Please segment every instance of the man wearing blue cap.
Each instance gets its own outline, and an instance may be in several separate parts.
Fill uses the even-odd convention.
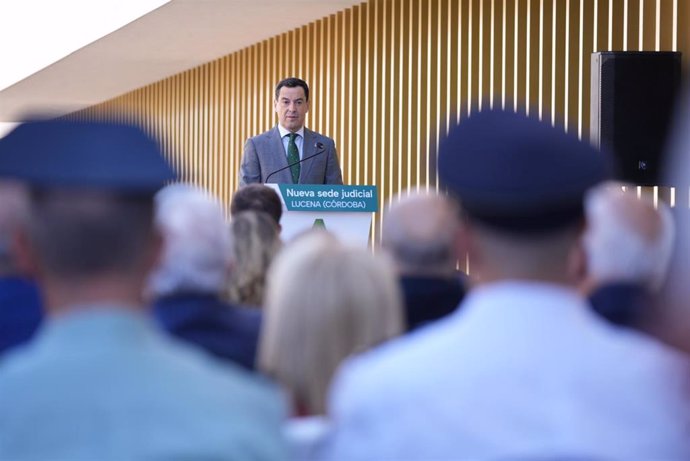
[[[40,121],[22,124],[0,142],[0,176],[24,180],[31,188],[30,216],[18,236],[20,252],[26,265],[33,268],[43,290],[48,318],[30,345],[7,356],[0,365],[0,459],[68,459],[72,460],[179,459],[283,459],[280,425],[284,414],[282,401],[272,387],[236,368],[226,367],[158,332],[142,306],[142,293],[147,275],[158,258],[160,240],[153,226],[153,194],[166,182],[176,177],[154,141],[133,125],[99,122]]]
[[[445,188],[462,203],[462,239],[470,257],[472,274],[476,283],[456,312],[414,335],[390,343],[347,364],[335,381],[330,409],[337,429],[330,451],[333,458],[347,460],[368,459],[690,459],[687,377],[687,362],[676,353],[645,336],[615,330],[594,314],[576,290],[584,266],[580,239],[585,225],[582,205],[585,192],[606,177],[605,156],[552,126],[519,115],[488,111],[465,119],[440,146],[438,172]]]

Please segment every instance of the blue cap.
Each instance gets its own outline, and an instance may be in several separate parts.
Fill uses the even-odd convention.
[[[494,110],[475,113],[455,127],[442,142],[439,149],[438,168],[441,185],[460,199],[463,208],[470,216],[496,228],[517,232],[545,231],[562,227],[583,217],[583,198],[586,190],[611,176],[611,158],[561,129],[517,113]]]
[[[30,185],[41,187],[68,187],[107,190],[123,193],[155,192],[167,182],[176,179],[176,174],[163,156],[157,142],[138,127],[129,124],[103,121],[90,122],[59,120],[26,121],[0,140],[0,177],[8,177],[24,181]]]

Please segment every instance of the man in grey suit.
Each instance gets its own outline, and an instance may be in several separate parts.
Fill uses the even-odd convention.
[[[270,130],[248,139],[245,145],[240,170],[240,186],[252,183],[327,184],[342,184],[342,176],[333,139],[304,128],[305,116],[309,109],[309,88],[306,82],[297,78],[286,78],[278,83],[275,92],[274,110],[278,115],[278,124]]]

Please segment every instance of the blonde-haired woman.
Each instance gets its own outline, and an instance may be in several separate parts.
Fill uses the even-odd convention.
[[[325,231],[315,231],[298,238],[285,248],[275,261],[269,273],[264,321],[259,348],[259,368],[283,385],[292,401],[295,417],[288,426],[287,433],[296,449],[295,458],[311,458],[318,450],[318,441],[326,432],[328,425],[326,418],[326,396],[334,373],[339,364],[350,355],[362,352],[403,332],[401,295],[391,265],[386,258],[372,255],[368,250],[346,247]]]
[[[267,213],[256,211],[244,211],[233,216],[230,225],[231,247],[231,269],[228,284],[227,294],[230,301],[239,304],[258,307],[263,306],[265,286],[265,279],[269,266],[282,245],[277,224]]]

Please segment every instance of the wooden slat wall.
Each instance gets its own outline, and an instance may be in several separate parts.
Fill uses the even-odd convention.
[[[589,128],[589,98],[590,52],[612,50],[676,50],[687,52],[690,45],[690,9],[686,0],[371,0],[360,5],[74,114],[79,118],[107,115],[138,121],[158,136],[185,180],[204,186],[227,203],[238,184],[237,174],[244,140],[275,125],[272,103],[273,86],[284,76],[303,77],[312,87],[311,108],[306,125],[335,139],[346,184],[378,184],[382,206],[395,194],[410,188],[436,189],[435,163],[438,141],[448,128],[478,108],[503,107],[535,114],[587,139]],[[371,231],[376,241],[381,223],[378,218]]]

